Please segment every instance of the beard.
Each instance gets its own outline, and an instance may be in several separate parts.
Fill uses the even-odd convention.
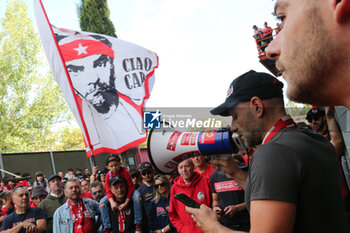
[[[297,102],[314,104],[317,105],[329,105],[330,101],[329,97],[326,92],[331,84],[336,80],[331,80],[335,72],[336,56],[340,54],[336,51],[335,44],[332,40],[331,35],[327,30],[318,9],[312,9],[307,12],[308,21],[304,27],[307,29],[302,32],[302,38],[298,37],[295,41],[289,40],[294,43],[290,45],[292,49],[289,56],[287,55],[286,63],[287,70],[286,79],[288,83],[288,87],[287,94],[290,99]]]
[[[107,114],[110,110],[110,109],[114,104],[117,108],[119,104],[119,97],[116,91],[101,91],[96,95],[101,95],[103,100],[99,103],[93,103],[94,108],[101,114]]]
[[[253,147],[259,145],[261,145],[262,141],[262,137],[264,134],[264,130],[262,125],[253,118],[253,114],[248,110],[247,111],[247,118],[250,123],[248,125],[244,131],[245,132],[243,132],[239,134],[243,135],[244,141],[247,148],[249,147]]]

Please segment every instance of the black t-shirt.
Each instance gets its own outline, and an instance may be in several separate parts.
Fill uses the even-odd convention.
[[[255,152],[250,165],[246,186],[246,206],[250,210],[250,201],[255,200],[277,200],[296,204],[296,215],[293,232],[341,233],[346,232],[346,220],[343,199],[341,193],[341,183],[340,166],[334,148],[325,137],[321,135],[308,130],[292,128],[287,128],[280,131],[267,143],[260,146]]]
[[[215,171],[210,177],[210,180],[212,192],[217,194],[220,200],[220,207],[223,211],[226,206],[232,205],[236,205],[244,202],[244,191],[237,182],[228,178],[224,175],[220,174]],[[226,226],[233,225],[247,224],[250,222],[249,218],[249,214],[247,210],[239,212],[232,217],[227,217],[225,216],[219,220]]]
[[[26,221],[32,223],[36,226],[36,221],[42,219],[47,219],[43,210],[37,207],[31,208],[30,206],[26,212],[27,213],[22,214],[18,214],[14,211],[4,219],[1,230],[2,231],[13,228],[14,227],[18,224],[23,221]],[[18,232],[21,233],[25,233],[25,229],[23,228]]]

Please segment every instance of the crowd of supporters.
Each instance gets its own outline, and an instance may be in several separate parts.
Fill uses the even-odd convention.
[[[202,232],[185,209],[185,205],[173,197],[179,193],[184,193],[200,204],[204,204],[210,207],[216,212],[221,224],[231,229],[249,233],[250,225],[250,218],[244,200],[244,191],[236,181],[228,178],[219,169],[215,170],[206,157],[201,154],[183,161],[178,165],[178,169],[172,174],[158,174],[149,162],[144,162],[135,169],[128,170],[121,162],[120,155],[111,154],[106,157],[105,167],[101,169],[97,166],[93,167],[92,173],[87,169],[68,169],[66,173],[59,172],[46,178],[39,170],[31,180],[30,174],[15,174],[23,178],[2,179],[0,183],[0,195],[1,205],[0,220],[2,232],[154,232],[158,233],[167,232]],[[328,138],[330,137],[324,109],[314,108],[307,113],[307,121],[312,125],[298,124],[300,128],[308,127]],[[247,170],[255,148],[250,148],[232,156],[241,169]],[[348,199],[347,185],[344,178],[344,198]]]
[[[233,218],[241,218],[239,214],[227,210],[226,206],[238,204],[242,205],[244,196],[233,201],[221,200],[216,196],[212,196],[228,191],[229,184],[220,181],[220,189],[215,188],[215,183],[210,184],[210,176],[216,173],[204,156],[198,156],[184,161],[185,165],[179,167],[173,174],[158,174],[149,162],[144,162],[135,169],[128,170],[123,166],[119,155],[111,154],[106,157],[106,166],[102,169],[95,165],[91,173],[87,168],[83,170],[79,168],[75,169],[69,168],[66,173],[60,172],[47,177],[39,170],[32,179],[29,174],[16,173],[16,177],[2,179],[0,183],[0,195],[1,205],[0,220],[3,232],[56,232],[181,232],[196,231],[201,232],[199,228],[193,224],[189,228],[187,223],[182,222],[184,217],[188,221],[192,221],[188,214],[184,211],[185,206],[171,195],[172,186],[174,192],[184,192],[200,203],[204,203],[211,206],[215,202],[215,208],[221,208],[220,216],[224,222],[226,217]],[[244,223],[249,230],[249,216],[246,212]],[[239,226],[239,221],[231,226]],[[242,189],[235,187],[242,193]]]

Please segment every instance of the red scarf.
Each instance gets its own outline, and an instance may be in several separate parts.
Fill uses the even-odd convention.
[[[70,200],[68,200],[68,205],[72,214],[74,227],[74,233],[83,233],[82,226],[84,215],[85,207],[82,201],[83,200],[79,200],[77,204],[76,203],[77,207],[76,209],[75,207],[73,211],[73,206]]]
[[[126,225],[125,227],[126,219],[125,212],[124,210],[122,211],[118,211],[118,218],[119,228],[119,232],[125,232],[125,229]]]
[[[265,136],[265,137],[262,143],[263,144],[267,143],[269,141],[274,137],[276,133],[285,128],[290,127],[296,127],[296,123],[294,121],[289,115],[286,115],[283,117],[274,124],[274,125]]]

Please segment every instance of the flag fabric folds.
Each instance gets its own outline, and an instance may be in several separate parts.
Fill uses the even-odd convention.
[[[154,71],[158,66],[158,58],[155,53],[137,45],[112,37],[104,35],[60,28],[51,25],[43,7],[41,0],[34,0],[34,4],[36,20],[43,46],[52,71],[56,80],[60,86],[64,96],[83,133],[88,157],[101,153],[119,153],[138,145],[146,140],[146,133],[143,127],[143,109],[145,102],[149,97],[154,83]]]

